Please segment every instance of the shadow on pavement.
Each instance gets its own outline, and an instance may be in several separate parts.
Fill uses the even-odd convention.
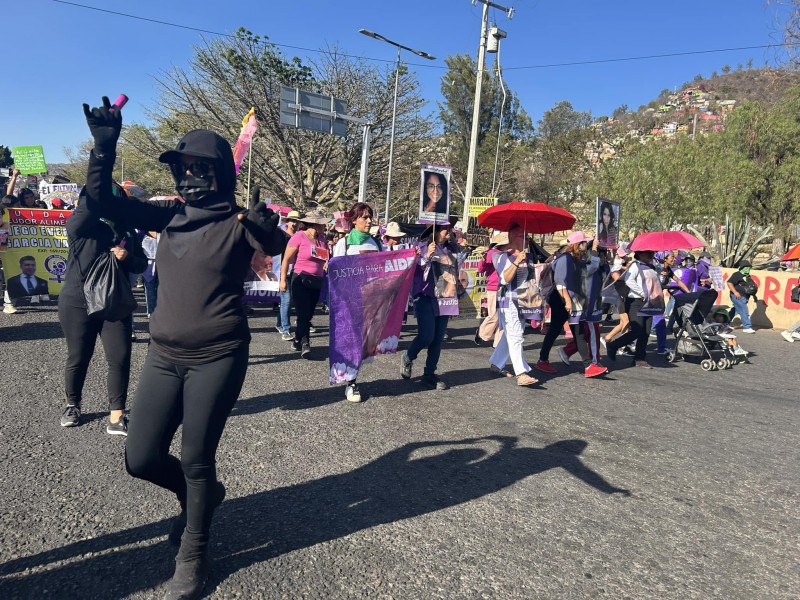
[[[455,506],[497,492],[530,476],[559,467],[602,493],[630,495],[628,490],[616,487],[581,462],[580,455],[589,444],[583,440],[563,440],[541,448],[519,447],[517,437],[489,436],[481,438],[408,443],[352,471],[227,501],[217,510],[211,547],[224,549],[216,552],[212,576],[206,592],[211,593],[218,584],[237,571],[290,552],[337,539],[378,525],[396,522]],[[162,521],[83,541],[33,556],[12,560],[0,566],[0,593],[4,598],[41,596],[43,590],[58,591],[55,596],[120,598],[158,585],[171,576],[173,551],[165,541],[143,547],[118,549],[122,546],[143,542],[167,534],[168,521]],[[23,570],[41,567],[57,560],[71,560],[68,564],[33,574],[23,574]]]

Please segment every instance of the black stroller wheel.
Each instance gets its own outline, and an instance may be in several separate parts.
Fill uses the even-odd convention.
[[[715,365],[714,361],[713,361],[709,359],[703,359],[700,364],[701,368],[705,371],[711,371],[714,369]]]

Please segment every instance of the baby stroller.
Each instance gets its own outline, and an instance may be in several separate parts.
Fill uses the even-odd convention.
[[[676,340],[675,350],[667,353],[668,362],[674,362],[680,358],[685,359],[690,358],[699,359],[701,368],[706,371],[729,368],[737,362],[737,358],[721,334],[724,324],[706,322],[706,318],[714,305],[718,294],[715,290],[705,290],[697,292],[675,295],[674,309],[676,317],[674,329]]]

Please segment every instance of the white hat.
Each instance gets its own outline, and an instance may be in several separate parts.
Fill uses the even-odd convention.
[[[385,236],[393,238],[400,238],[404,237],[408,235],[407,233],[401,230],[399,224],[396,222],[389,222],[386,227]]]

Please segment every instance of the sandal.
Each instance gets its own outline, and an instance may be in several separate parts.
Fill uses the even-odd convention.
[[[526,373],[517,376],[517,385],[522,386],[527,386],[535,384],[539,382],[539,380]]]
[[[489,371],[499,376],[504,377],[513,377],[513,374],[508,371],[504,369],[499,368],[492,364],[490,364]]]

